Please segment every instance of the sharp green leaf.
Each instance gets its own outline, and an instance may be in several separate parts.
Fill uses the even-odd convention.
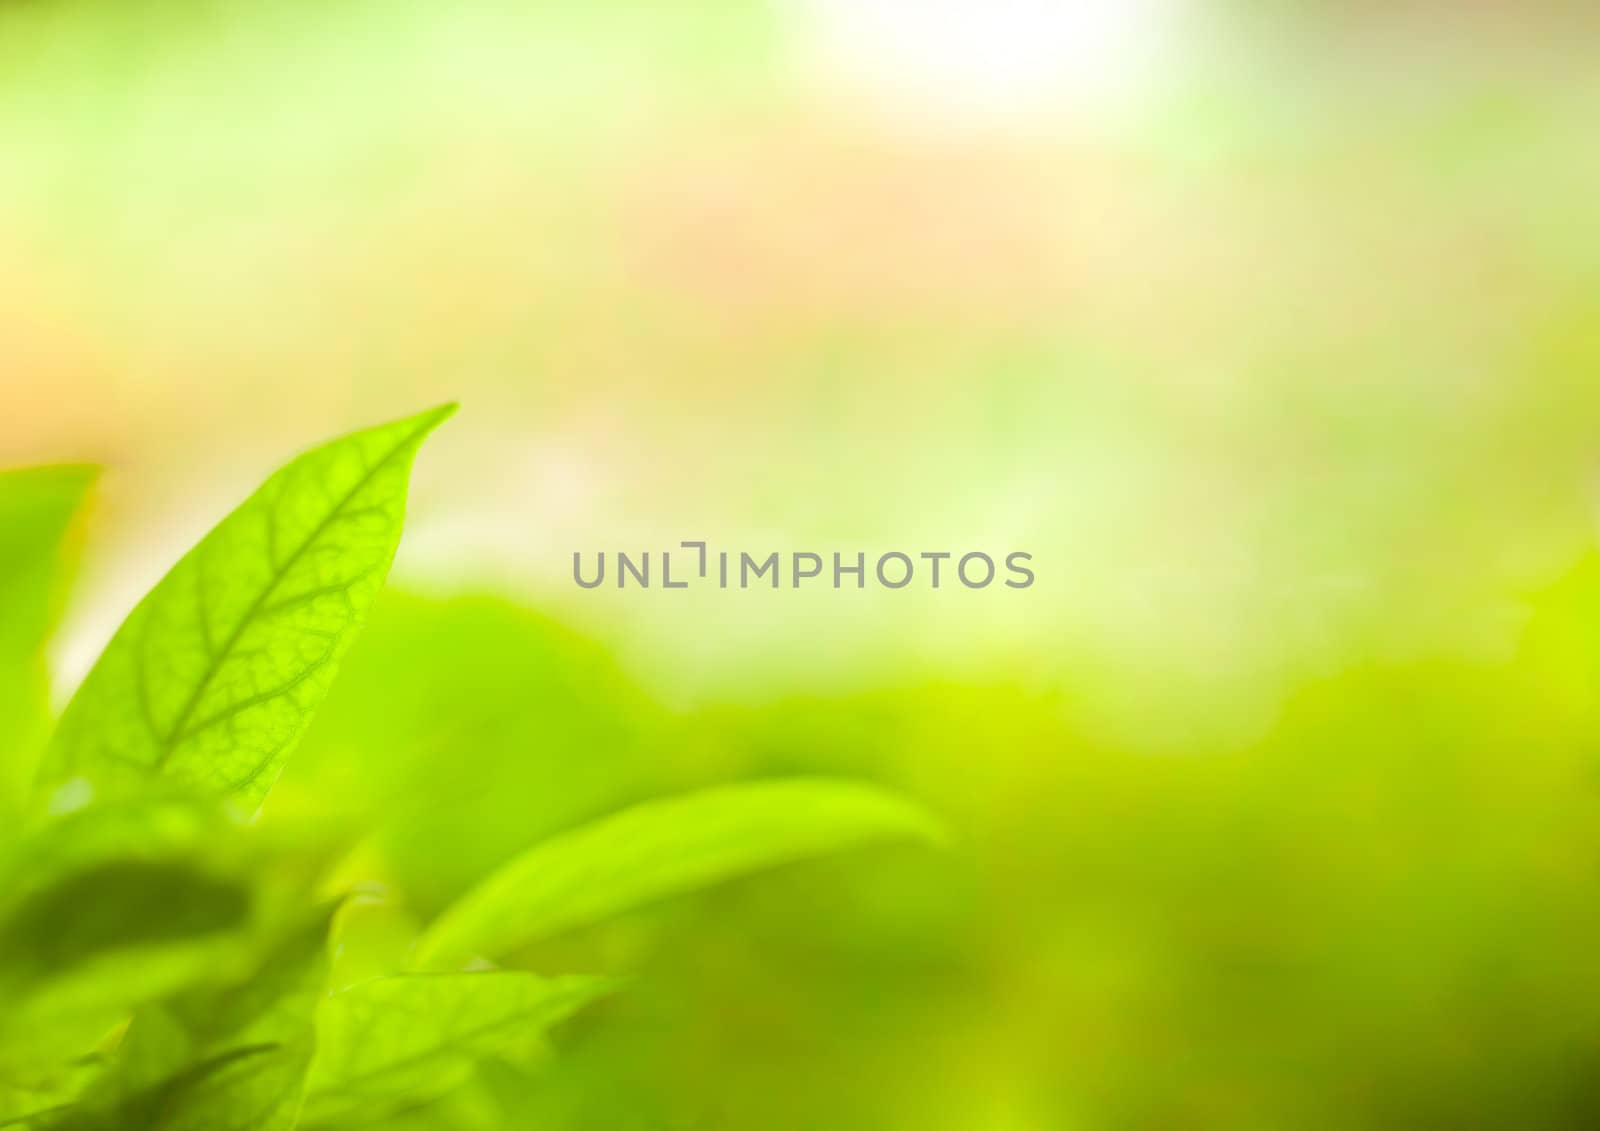
[[[542,843],[495,872],[444,912],[419,940],[417,960],[424,967],[444,968],[478,955],[499,956],[569,928],[590,924],[638,906],[766,868],[880,841],[903,839],[938,840],[940,828],[924,810],[905,800],[862,784],[821,779],[795,779],[730,786],[642,804]]]
[[[96,474],[93,468],[73,466],[41,468],[0,473],[0,818],[17,809],[31,777],[37,748],[43,741],[47,716],[47,679],[42,649],[51,630],[71,561],[67,533]]]
[[[199,792],[236,797],[252,809],[263,799],[332,679],[336,666],[386,576],[401,532],[410,465],[422,440],[454,410],[448,406],[329,442],[286,465],[188,553],[130,615],[69,705],[46,760],[48,781],[84,776],[100,792],[116,792],[159,775]]]
[[[552,1026],[616,988],[612,979],[573,976],[549,979],[517,971],[400,975],[359,983],[325,1001],[318,1027],[318,1049],[305,1108],[306,1124],[314,1125],[356,1112],[370,1113],[429,1100],[459,1085],[471,1073],[474,1060],[526,1048]]]

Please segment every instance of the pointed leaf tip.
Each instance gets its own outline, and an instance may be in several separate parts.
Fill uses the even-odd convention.
[[[164,776],[204,794],[236,796],[250,806],[259,806],[331,683],[338,664],[387,575],[402,529],[412,461],[424,438],[457,408],[451,403],[330,441],[286,464],[187,554],[129,616],[69,705],[46,760],[45,787],[79,774],[103,792],[116,792],[154,776]]]

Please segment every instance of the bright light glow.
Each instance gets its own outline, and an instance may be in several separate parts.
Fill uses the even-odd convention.
[[[1064,117],[1089,125],[1113,122],[1145,101],[1159,87],[1167,70],[1182,0],[792,0],[825,81],[871,101],[881,110],[955,128]]]

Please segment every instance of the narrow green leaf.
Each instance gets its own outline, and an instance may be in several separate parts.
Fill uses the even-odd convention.
[[[0,472],[0,819],[16,814],[33,773],[36,756],[45,736],[47,717],[47,680],[43,648],[52,629],[73,559],[68,531],[97,472],[92,467],[68,466]]]
[[[318,1025],[318,1046],[304,1113],[305,1123],[314,1126],[358,1112],[370,1114],[435,1098],[465,1082],[477,1060],[528,1047],[548,1029],[616,988],[614,979],[573,976],[549,979],[518,971],[399,975],[358,983],[325,1001]]]
[[[265,797],[333,677],[335,668],[383,582],[400,537],[410,466],[421,441],[454,410],[449,406],[347,436],[314,449],[285,466],[186,555],[129,616],[70,704],[47,756],[46,781],[82,776],[99,792],[119,792],[158,774],[205,794],[233,796],[252,809]]]
[[[928,813],[911,802],[863,784],[823,779],[793,779],[729,786],[641,804],[542,843],[500,868],[447,909],[425,932],[418,945],[417,962],[425,968],[446,968],[478,955],[496,957],[567,929],[590,924],[648,903],[770,867],[873,843],[901,839],[940,840],[940,828]]]

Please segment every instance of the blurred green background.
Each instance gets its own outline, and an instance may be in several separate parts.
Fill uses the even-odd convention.
[[[774,0],[769,3],[11,2],[0,4],[0,463],[95,459],[108,465],[56,666],[64,694],[165,565],[295,447],[448,398],[465,406],[422,461],[395,581],[266,815],[336,814],[377,828],[376,854],[415,904],[361,910],[341,962],[350,979],[483,872],[549,832],[669,789],[772,773],[828,771],[896,785],[947,817],[958,843],[944,856],[904,848],[787,869],[541,947],[533,969],[639,971],[628,994],[561,1031],[562,1070],[532,1089],[508,1075],[415,1120],[418,1127],[977,1129],[1592,1127],[1600,1118],[1600,898],[1600,25],[1585,3],[1241,4],[1193,0]],[[1032,551],[1039,580],[1030,591],[583,591],[570,583],[571,552],[657,550],[702,537],[717,549]]]

